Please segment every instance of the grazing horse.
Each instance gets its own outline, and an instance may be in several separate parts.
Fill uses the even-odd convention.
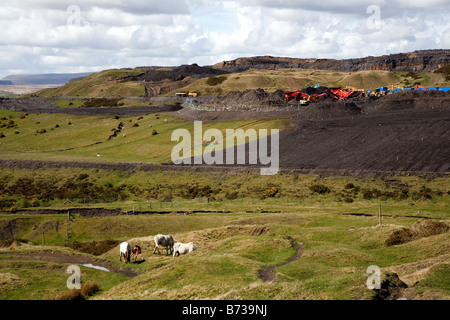
[[[170,235],[163,235],[159,234],[154,237],[155,246],[154,250],[154,254],[155,254],[157,249],[160,254],[159,246],[160,247],[165,247],[166,249],[166,253],[167,255],[170,249],[170,254],[174,253],[173,252],[174,240],[172,236]]]
[[[119,261],[122,261],[122,255],[124,258],[124,262],[126,263],[130,262],[130,258],[132,250],[132,248],[130,244],[126,242],[122,242],[120,245],[120,257]]]
[[[134,257],[135,262],[136,260],[140,255],[141,260],[145,260],[144,259],[142,255],[141,247],[137,245],[135,245],[132,251],[131,260]]]
[[[174,251],[173,255],[174,257],[181,254],[186,254],[194,251],[198,249],[198,247],[192,242],[187,243],[183,243],[177,242],[174,246]]]

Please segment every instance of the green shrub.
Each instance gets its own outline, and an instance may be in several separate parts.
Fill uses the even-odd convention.
[[[351,203],[354,202],[353,198],[348,196],[345,196],[343,199],[343,201],[347,203]]]
[[[425,186],[422,186],[419,190],[412,193],[412,198],[413,200],[426,199],[432,199],[432,190],[429,188]]]
[[[355,187],[353,183],[348,183],[347,185],[346,183],[345,189],[351,189],[355,188]]]
[[[226,76],[220,76],[216,77],[211,77],[207,79],[206,84],[210,86],[215,86],[220,84],[224,82],[227,78]]]
[[[39,201],[38,200],[34,200],[33,202],[32,200],[31,207],[39,207],[41,205]]]
[[[380,191],[376,189],[371,189],[373,190],[368,189],[364,189],[363,191],[362,189],[362,194],[364,199],[366,200],[370,200],[374,198],[378,198],[380,195]]]
[[[411,78],[415,80],[422,78],[416,73],[414,72],[407,72],[409,73],[405,74],[405,77]]]
[[[239,195],[237,191],[227,191],[225,194],[225,198],[228,200],[234,200],[238,198],[238,194]]]
[[[327,186],[318,184],[319,185],[313,185],[308,188],[313,192],[313,193],[324,194],[330,193],[331,191]]]
[[[80,180],[84,180],[88,178],[89,176],[89,175],[85,173],[81,173],[78,177],[77,179]]]
[[[7,128],[9,128],[7,129],[17,127],[17,123],[16,125],[15,122],[13,120],[9,120],[7,124]]]

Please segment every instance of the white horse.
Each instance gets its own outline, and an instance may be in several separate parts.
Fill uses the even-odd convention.
[[[160,254],[159,247],[165,247],[166,249],[166,254],[172,254],[173,252],[174,240],[172,236],[170,235],[163,235],[159,234],[154,237],[155,246],[154,250],[154,254],[155,254],[157,249]],[[170,253],[168,253],[169,251],[170,249]]]
[[[198,249],[198,247],[192,242],[187,243],[183,243],[177,242],[174,246],[174,251],[173,256],[175,257],[176,255],[185,254],[192,252]]]
[[[118,261],[122,261],[122,255],[124,258],[124,262],[126,263],[130,262],[130,257],[132,252],[132,248],[130,244],[126,242],[122,242],[120,245],[120,260]]]

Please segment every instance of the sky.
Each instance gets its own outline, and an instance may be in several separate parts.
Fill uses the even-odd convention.
[[[14,74],[94,72],[114,68],[145,66],[171,66],[196,63],[203,66],[237,58],[264,55],[299,58],[327,58],[342,59],[384,55],[426,49],[450,49],[450,0],[314,0],[245,0],[239,1],[191,0],[11,0],[2,4],[0,11],[0,78]]]

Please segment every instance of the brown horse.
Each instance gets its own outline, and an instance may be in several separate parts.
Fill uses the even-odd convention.
[[[135,245],[132,251],[131,260],[134,257],[135,262],[137,258],[140,257],[142,261],[143,259],[144,261],[144,259],[142,255],[142,251],[140,246],[136,245]]]

